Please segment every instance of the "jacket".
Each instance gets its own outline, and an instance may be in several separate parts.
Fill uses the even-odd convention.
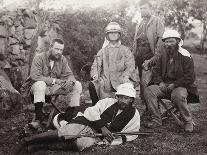
[[[191,102],[199,102],[198,90],[197,89],[194,83],[195,81],[194,63],[192,58],[189,52],[181,47],[180,47],[176,54],[174,58],[175,66],[174,71],[176,75],[176,78],[174,82],[175,87],[182,87],[186,88],[189,94],[188,101]],[[153,69],[153,83],[159,85],[159,83],[164,82],[165,75],[167,71],[167,55],[164,45],[161,49],[162,53],[161,56],[157,62],[157,63]]]
[[[73,74],[71,70],[65,57],[62,55],[60,60],[54,62],[54,65],[52,69],[51,68],[49,60],[50,51],[46,51],[48,52],[43,52],[39,54],[36,54],[34,58],[32,63],[29,77],[27,78],[25,82],[22,86],[21,90],[21,94],[26,97],[27,96],[29,95],[29,92],[32,85],[37,81],[43,81],[49,86],[51,86],[54,78],[65,80],[70,80],[75,82],[75,79]]]
[[[115,47],[111,47],[110,44],[103,48],[98,52],[96,57],[92,65],[91,70],[91,78],[95,75],[99,75],[99,88],[102,90],[98,90],[104,94],[104,90],[111,90],[111,85],[116,91],[117,86],[123,83],[124,77],[127,76],[132,78],[133,79],[132,75],[134,70],[135,70],[135,63],[133,55],[129,49],[125,46],[120,44],[120,45]],[[100,94],[99,91],[98,94]]]
[[[151,51],[152,51],[154,55],[150,60],[150,66],[154,65],[159,58],[160,54],[158,48],[162,45],[162,41],[161,39],[163,35],[165,27],[164,29],[164,26],[163,21],[159,18],[155,16],[151,16],[147,25],[146,32],[147,37],[150,45]],[[137,32],[139,28],[140,24],[136,26],[135,34],[134,39],[134,48],[133,52],[136,58],[137,54],[138,56],[137,49],[137,38],[138,40]]]

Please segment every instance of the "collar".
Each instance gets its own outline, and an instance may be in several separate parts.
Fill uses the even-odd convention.
[[[116,48],[121,46],[121,41],[120,41],[116,44],[114,44],[114,45],[109,42],[108,46],[109,44],[109,47]]]

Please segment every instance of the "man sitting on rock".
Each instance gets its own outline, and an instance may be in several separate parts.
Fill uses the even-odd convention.
[[[58,144],[63,137],[65,140],[74,139],[76,141],[65,141],[65,146],[67,150],[70,150],[76,148],[76,150],[81,151],[95,144],[99,144],[118,145],[127,141],[131,141],[137,138],[137,135],[131,135],[115,136],[112,132],[123,132],[125,133],[138,132],[140,127],[140,116],[138,110],[132,106],[134,102],[136,95],[136,91],[131,83],[125,83],[117,86],[116,98],[106,98],[98,101],[96,105],[88,108],[83,113],[79,112],[76,117],[70,120],[65,120],[61,119],[61,114],[56,115],[53,122],[57,130],[50,131],[29,137],[26,137],[25,140],[26,144],[30,145],[30,151],[33,151],[43,149],[59,149],[53,146]],[[100,140],[100,137],[90,137],[90,135],[94,135],[97,133],[101,133],[103,137]]]
[[[194,65],[193,60],[189,52],[181,47],[182,39],[181,41],[180,35],[177,31],[173,30],[168,30],[164,32],[162,40],[163,40],[164,44],[163,48],[161,50],[162,54],[154,69],[153,74],[153,85],[148,86],[144,93],[145,99],[150,112],[152,116],[152,120],[145,125],[151,128],[156,128],[162,125],[161,117],[158,106],[158,98],[166,98],[170,99],[172,103],[176,105],[180,113],[180,115],[184,122],[184,130],[187,132],[193,132],[193,122],[192,115],[188,108],[187,102],[199,102],[198,94],[197,89],[194,84],[195,78]]]
[[[25,86],[31,88],[26,90],[30,91],[34,96],[34,103],[35,107],[36,121],[41,122],[42,122],[44,118],[44,114],[42,110],[44,102],[45,102],[45,95],[63,94],[68,96],[67,97],[69,106],[72,107],[79,106],[80,104],[80,94],[82,91],[82,87],[80,82],[76,81],[72,72],[69,66],[68,65],[67,59],[62,55],[64,47],[64,42],[60,39],[53,39],[49,49],[48,51],[38,54],[34,57],[31,68],[30,73],[30,75],[27,81],[28,85]]]

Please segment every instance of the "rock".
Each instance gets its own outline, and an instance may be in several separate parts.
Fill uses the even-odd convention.
[[[8,33],[6,27],[4,25],[0,25],[0,37],[6,38],[8,35]]]
[[[19,45],[17,44],[13,45],[12,46],[12,54],[19,55],[17,54],[21,54],[20,53]]]
[[[24,20],[24,27],[27,29],[35,29],[37,25],[36,20],[33,18],[25,17]]]
[[[22,25],[20,25],[16,28],[16,32],[15,33],[18,38],[18,40],[22,40],[19,38],[23,38],[24,28]]]
[[[26,39],[31,39],[35,31],[35,29],[25,29],[24,31],[24,35]]]
[[[24,40],[27,47],[28,45],[30,48],[31,43],[31,40],[26,39]]]
[[[9,38],[8,45],[13,45],[18,43],[18,40],[16,38],[10,37]]]

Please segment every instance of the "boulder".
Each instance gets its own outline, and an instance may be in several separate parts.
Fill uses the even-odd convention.
[[[6,29],[5,25],[1,24],[0,25],[0,37],[2,38],[6,38],[8,35],[7,29]]]
[[[24,19],[24,27],[27,29],[35,29],[37,25],[36,20],[34,18],[26,17]]]
[[[25,29],[24,31],[24,35],[26,39],[31,39],[35,31],[35,29]]]
[[[18,44],[13,45],[12,46],[11,45],[12,49],[11,53],[15,55],[19,55],[20,53],[20,49]]]
[[[9,37],[8,41],[8,45],[13,45],[18,43],[19,42],[16,38],[10,37]]]

